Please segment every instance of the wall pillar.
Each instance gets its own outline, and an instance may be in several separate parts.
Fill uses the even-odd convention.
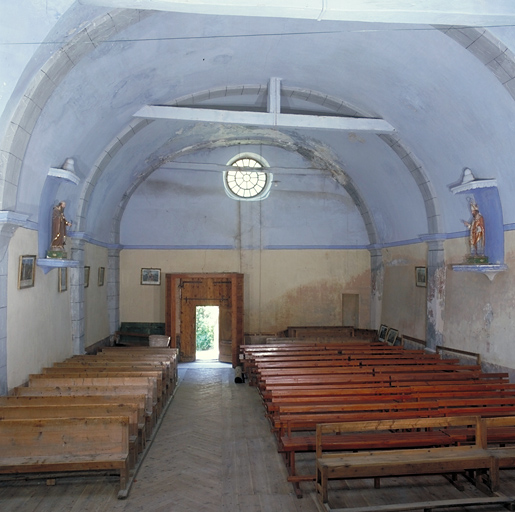
[[[384,267],[381,249],[369,249],[371,261],[371,291],[370,314],[370,328],[378,330],[381,322],[384,276]]]
[[[85,303],[84,280],[84,257],[85,240],[73,238],[67,238],[71,245],[71,259],[79,262],[78,267],[69,267],[70,279],[70,303],[72,331],[73,351],[73,355],[80,355],[85,353]]]
[[[427,278],[427,311],[426,338],[427,348],[432,351],[435,351],[437,345],[443,345],[444,316],[445,310],[446,265],[445,267],[443,240],[436,240],[432,241],[428,241],[428,252],[427,263],[428,267]]]
[[[3,220],[0,224],[0,395],[7,395],[8,390],[7,373],[7,309],[8,295],[7,291],[8,285],[8,249],[10,241],[14,233],[19,226],[13,223]]]
[[[120,271],[120,249],[109,249],[108,252],[107,287],[107,305],[108,311],[109,331],[112,336],[119,329],[120,323]]]

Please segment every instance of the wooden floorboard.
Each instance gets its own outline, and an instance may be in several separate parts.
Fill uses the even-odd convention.
[[[53,487],[34,481],[28,485],[0,484],[0,511],[5,512],[53,512],[57,511],[76,512],[144,511],[161,512],[316,512],[320,510],[312,496],[313,483],[302,483],[305,498],[298,499],[286,479],[287,475],[283,460],[280,456],[260,399],[255,388],[234,383],[234,373],[230,365],[206,362],[179,365],[180,385],[162,421],[159,431],[140,468],[128,498],[124,500],[117,500],[117,478],[89,477],[60,481]],[[462,494],[441,477],[423,477],[417,480],[401,479],[384,479],[380,490],[374,489],[371,481],[331,482],[330,500],[333,507],[384,505],[401,501],[421,501],[475,496],[478,492],[472,485],[465,483],[466,490]],[[441,512],[499,512],[507,509],[497,506],[455,507]],[[515,494],[515,471],[504,471],[502,475],[501,490],[506,494]],[[298,472],[314,472],[314,459],[312,455],[299,455]]]

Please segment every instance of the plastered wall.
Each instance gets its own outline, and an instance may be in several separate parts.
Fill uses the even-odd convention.
[[[84,291],[85,323],[85,346],[86,348],[108,337],[110,333],[109,328],[107,301],[108,257],[107,249],[91,244],[85,244],[85,254],[84,265],[90,267],[89,286],[85,287]],[[99,279],[99,268],[104,267],[104,284],[100,286]]]
[[[425,243],[383,249],[384,278],[381,323],[393,328],[398,329],[399,333],[422,339],[426,338],[426,306],[427,288],[416,286],[415,275],[415,267],[420,266],[425,267],[427,263],[427,247]]]
[[[58,293],[58,276],[56,268],[45,274],[40,267],[36,267],[34,287],[18,290],[18,272],[20,255],[37,255],[37,232],[19,227],[12,238],[9,246],[8,281],[7,340],[8,389],[24,383],[30,373],[38,373],[42,368],[72,355],[72,344],[69,291]]]
[[[342,325],[342,293],[360,294],[360,327],[369,327],[370,315],[370,258],[367,250],[240,251],[148,250],[122,250],[120,257],[121,278],[120,293],[120,321],[165,322],[165,293],[164,274],[176,272],[242,272],[245,276],[245,331],[254,333],[279,331],[290,325]],[[140,285],[141,267],[161,268],[162,286]]]
[[[445,245],[445,255],[447,264],[444,345],[480,353],[484,362],[515,369],[515,231],[505,232],[505,261],[509,270],[499,273],[491,282],[485,275],[471,272],[457,272],[452,270],[451,265],[462,262],[467,250],[466,239],[448,240]]]

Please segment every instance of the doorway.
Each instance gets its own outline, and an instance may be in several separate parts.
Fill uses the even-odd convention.
[[[243,295],[244,275],[237,273],[199,273],[181,274],[166,274],[166,297],[165,332],[171,339],[171,347],[179,349],[180,362],[194,362],[197,356],[196,341],[196,306],[217,306],[219,310],[218,348],[220,361],[231,363],[235,368],[239,363],[239,347],[243,342],[244,338],[243,315]]]
[[[219,355],[219,306],[205,306],[196,306],[196,360],[219,360]]]

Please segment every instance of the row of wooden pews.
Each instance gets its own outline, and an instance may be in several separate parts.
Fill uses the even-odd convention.
[[[289,474],[289,481],[293,483],[297,493],[301,497],[300,482],[314,480],[315,472],[299,475],[296,469],[296,453],[315,453],[317,425],[329,423],[375,421],[460,416],[498,417],[515,415],[515,384],[509,383],[508,373],[484,373],[479,364],[461,365],[459,359],[442,359],[439,354],[428,353],[423,350],[411,350],[371,340],[361,340],[355,337],[312,342],[308,339],[297,343],[278,343],[258,345],[245,345],[241,347],[241,362],[250,384],[258,388],[274,433],[277,437],[279,450],[284,455]],[[364,439],[359,436],[325,436],[323,450],[344,451],[412,446],[415,442],[423,446],[462,444],[464,440],[434,433],[413,438],[406,436],[368,436]],[[506,442],[507,437],[515,440],[515,427],[502,432],[492,429],[489,442]]]
[[[142,459],[160,419],[175,390],[177,383],[177,350],[169,348],[139,347],[106,347],[95,355],[75,356],[30,376],[26,385],[14,388],[10,396],[0,397],[0,474],[11,476],[33,474],[39,476],[81,474],[92,471],[118,474],[120,478],[119,498],[127,497],[138,464]]]

